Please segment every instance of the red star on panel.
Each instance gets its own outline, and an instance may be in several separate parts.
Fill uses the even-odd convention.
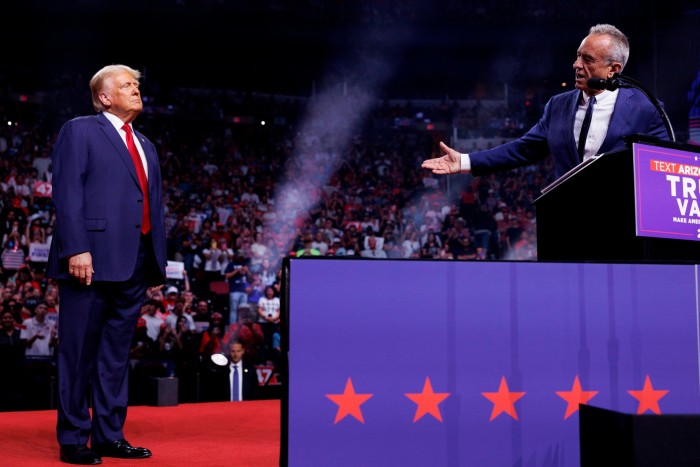
[[[585,404],[596,395],[598,394],[598,391],[584,391],[582,390],[578,375],[576,375],[573,384],[571,391],[558,391],[555,393],[567,402],[567,407],[564,419],[566,419],[579,409],[579,404]]]
[[[434,393],[429,377],[426,377],[422,392],[423,393],[406,393],[405,396],[417,404],[416,412],[413,421],[414,423],[428,413],[441,422],[443,421],[438,405],[450,395],[450,393]]]
[[[627,392],[639,401],[639,405],[637,410],[637,414],[643,414],[646,410],[650,410],[660,416],[661,412],[658,401],[670,391],[666,390],[655,390],[652,385],[649,375],[647,374],[643,388],[644,389],[636,391],[630,390]]]
[[[337,413],[334,421],[334,425],[347,416],[351,415],[363,424],[364,421],[360,406],[374,395],[372,394],[357,394],[354,389],[350,376],[347,380],[343,394],[326,394],[326,397],[338,405]]]
[[[508,387],[504,376],[502,376],[498,392],[482,392],[482,395],[494,403],[494,406],[491,414],[490,421],[494,420],[499,415],[504,412],[511,416],[513,419],[518,420],[517,414],[515,410],[514,403],[525,395],[525,392],[511,392]]]

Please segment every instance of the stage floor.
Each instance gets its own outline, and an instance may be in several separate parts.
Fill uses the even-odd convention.
[[[130,407],[125,428],[125,436],[132,444],[149,448],[154,452],[152,458],[137,460],[103,458],[103,465],[152,467],[157,466],[216,466],[259,467],[278,466],[280,454],[280,400],[275,400],[185,404],[169,407],[137,406]],[[0,412],[0,451],[3,455],[2,464],[8,466],[30,466],[34,467],[66,465],[59,460],[58,447],[55,436],[56,410],[46,411]]]

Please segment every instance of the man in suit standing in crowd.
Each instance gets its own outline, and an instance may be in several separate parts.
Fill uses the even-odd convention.
[[[256,368],[253,365],[243,360],[245,350],[242,344],[236,340],[228,344],[229,356],[229,380],[231,384],[226,386],[230,388],[228,400],[233,401],[253,400],[257,398],[257,390],[259,385]]]
[[[520,138],[488,150],[463,155],[441,142],[441,148],[446,154],[441,157],[423,161],[422,166],[436,174],[469,173],[477,176],[536,163],[551,154],[554,162],[555,178],[560,177],[584,160],[596,154],[617,151],[625,148],[623,137],[640,133],[668,140],[669,138],[662,119],[655,107],[642,92],[636,89],[624,88],[611,91],[588,88],[589,79],[594,78],[607,80],[623,70],[629,56],[629,43],[627,37],[612,25],[600,24],[590,28],[589,33],[583,40],[577,52],[577,57],[573,65],[576,89],[556,95],[550,99],[539,122]]]
[[[202,374],[202,399],[207,402],[222,401],[239,401],[254,400],[258,398],[258,391],[259,385],[257,373],[255,366],[243,360],[245,349],[241,342],[233,340],[227,344],[228,358],[222,354],[216,354],[212,355]]]
[[[109,65],[98,71],[90,81],[93,106],[98,115],[77,117],[64,124],[58,136],[52,157],[53,169],[53,200],[57,215],[48,266],[48,275],[58,281],[60,300],[58,358],[58,412],[57,435],[62,462],[88,465],[102,463],[101,457],[144,458],[152,456],[149,449],[132,446],[124,437],[123,428],[127,414],[129,349],[141,308],[149,289],[158,290],[165,281],[166,245],[159,162],[156,148],[144,135],[132,129],[132,122],[143,109],[139,84],[140,72],[124,65]]]

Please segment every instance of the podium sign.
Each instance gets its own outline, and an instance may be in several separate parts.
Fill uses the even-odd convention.
[[[700,206],[698,198],[700,191],[700,154],[671,148],[638,143],[633,143],[636,231],[637,236],[699,241],[700,237]]]

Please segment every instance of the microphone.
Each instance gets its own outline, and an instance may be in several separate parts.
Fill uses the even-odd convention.
[[[605,90],[613,91],[619,88],[636,88],[644,94],[654,106],[662,118],[663,122],[670,140],[674,142],[676,141],[670,120],[662,105],[642,84],[630,77],[621,75],[620,73],[615,73],[612,77],[607,79],[599,78],[590,78],[587,82],[588,89]]]
[[[587,87],[591,89],[602,90],[606,89],[607,85],[607,80],[602,78],[590,78],[587,82]]]
[[[587,85],[589,89],[604,90],[608,90],[613,91],[620,87],[625,87],[623,83],[620,78],[619,74],[615,74],[612,78],[605,79],[601,78],[591,78],[587,81]]]

